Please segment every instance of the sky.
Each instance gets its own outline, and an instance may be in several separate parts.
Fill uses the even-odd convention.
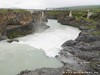
[[[50,8],[63,7],[75,6],[86,5],[100,5],[100,0],[0,0],[0,8],[19,8],[32,9],[41,9]]]

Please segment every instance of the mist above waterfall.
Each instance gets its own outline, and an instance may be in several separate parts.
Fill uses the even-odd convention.
[[[45,24],[46,23],[41,22],[37,22],[35,23],[31,23],[33,26],[33,32],[42,32],[48,28],[50,27]]]

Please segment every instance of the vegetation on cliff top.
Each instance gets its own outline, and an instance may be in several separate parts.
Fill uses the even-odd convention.
[[[56,9],[60,10],[58,9],[70,10],[83,10],[81,11],[86,10],[91,10],[95,9],[95,11],[100,11],[99,8],[100,10],[100,5],[87,5],[83,6],[78,6],[66,7],[54,8],[52,8],[58,10]]]
[[[8,23],[10,19],[15,19],[23,25],[25,25],[29,23],[34,19],[31,18],[33,18],[31,13],[30,12],[23,9],[0,9],[0,25],[6,25]]]
[[[33,21],[33,14],[32,16],[31,12],[28,11],[23,9],[0,9],[0,35],[4,35],[7,36],[7,37],[12,39],[13,38],[28,34],[29,33],[31,33],[27,30],[23,31],[25,30],[22,31],[22,29],[18,27],[24,27],[25,29],[25,26],[29,25],[29,23]],[[8,31],[12,30],[13,31],[9,32]],[[9,35],[7,34],[9,33]]]
[[[23,13],[27,13],[25,12],[29,13],[30,12],[23,9],[0,9],[0,13],[5,14],[6,14],[10,12]]]

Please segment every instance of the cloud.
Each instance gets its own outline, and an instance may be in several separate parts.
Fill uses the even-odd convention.
[[[98,5],[99,4],[100,6],[100,0],[0,0],[0,8],[10,8],[14,7],[19,8],[28,8],[32,9],[39,8],[39,9],[44,8],[57,7],[71,6],[87,5]]]

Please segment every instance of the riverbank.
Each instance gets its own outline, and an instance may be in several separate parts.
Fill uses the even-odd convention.
[[[39,74],[43,74],[43,75],[46,74],[46,75],[49,75],[49,74],[53,75],[54,74],[54,75],[63,75],[64,72],[69,71],[69,72],[72,72],[73,71],[73,72],[81,72],[81,71],[84,71],[84,69],[82,64],[79,64],[79,63],[82,63],[83,61],[79,60],[78,58],[69,53],[68,51],[65,52],[65,51],[61,50],[60,53],[59,53],[60,55],[59,56],[56,56],[56,58],[63,63],[63,66],[59,68],[41,68],[41,69],[37,69],[33,71],[28,71],[29,70],[21,71],[21,73],[17,75],[25,75],[25,74],[28,74],[28,75],[34,75],[35,74],[39,75]],[[69,37],[70,40],[71,37],[67,36],[66,39]],[[67,31],[67,28],[66,31],[63,31],[67,33],[68,31]],[[72,33],[74,35],[75,33]],[[79,74],[84,75],[80,73]],[[64,27],[65,28],[65,27]],[[66,31],[67,31],[67,32]],[[60,32],[59,32],[60,33]],[[56,34],[55,34],[56,35]],[[67,34],[66,34],[67,35]],[[60,36],[59,36],[60,37]],[[59,46],[60,46],[60,45]],[[84,66],[85,66],[85,65]],[[70,71],[69,70],[70,70]]]
[[[88,66],[84,66],[85,71],[90,72],[90,75],[99,75],[100,73],[100,58],[99,60],[100,54],[100,30],[98,26],[100,25],[100,23],[91,21],[89,21],[82,19],[77,20],[74,18],[67,17],[67,18],[64,19],[66,20],[60,20],[60,23],[64,24],[68,24],[69,25],[79,27],[77,28],[81,29],[81,32],[78,37],[74,40],[70,40],[66,42],[62,45],[63,49],[63,51],[67,52],[65,51],[67,51],[79,58],[80,60],[84,60],[85,62],[82,64],[86,63],[84,64]]]
[[[49,28],[44,31],[40,33],[35,33],[25,36],[16,38],[18,41],[19,42],[15,41],[15,40],[10,43],[7,43],[6,40],[1,41],[0,44],[0,59],[1,63],[0,61],[0,66],[4,68],[2,69],[1,67],[0,72],[1,70],[0,74],[5,75],[13,75],[18,73],[23,70],[27,69],[29,70],[33,70],[44,67],[56,68],[61,67],[63,66],[63,62],[62,64],[57,58],[55,58],[56,55],[60,55],[58,54],[61,49],[61,47],[60,47],[63,43],[64,42],[67,40],[73,39],[74,40],[78,35],[80,31],[79,29],[74,27],[61,25],[61,24],[56,21],[58,20],[47,20],[49,21],[45,24],[51,27],[49,27]],[[8,69],[11,65],[12,67],[9,69]],[[74,34],[72,35],[69,34]],[[12,71],[13,69],[13,73]]]
[[[17,75],[46,75],[68,75],[70,72],[76,72],[80,75],[99,75],[100,73],[100,39],[100,23],[89,19],[81,18],[70,17],[63,15],[65,14],[54,17],[55,16],[49,17],[52,18],[57,19],[58,17],[58,22],[62,24],[63,25],[68,25],[72,26],[77,27],[81,30],[81,32],[78,37],[74,40],[70,40],[61,45],[63,49],[60,51],[58,56],[55,57],[63,63],[63,66],[59,68],[45,68],[37,69],[33,71],[26,70],[21,72]],[[0,23],[0,40],[7,39],[7,38],[12,39],[14,38],[23,36],[34,33],[35,31],[37,32],[41,32],[46,29],[50,26],[46,26],[43,22],[40,22],[41,18],[41,14],[38,13],[32,14],[28,12],[24,11],[19,12],[19,9],[18,12],[12,10],[8,10],[7,13],[3,14],[2,15],[2,11],[0,15],[1,16]],[[71,73],[71,75],[73,75],[75,74]],[[66,71],[69,72],[69,73],[66,73]],[[38,31],[40,30],[42,30],[42,31]],[[85,72],[87,73],[84,73]]]
[[[43,22],[41,16],[42,14],[40,12],[34,13],[32,13],[23,9],[0,9],[0,40],[3,40],[8,38],[9,39],[13,39],[17,37],[25,36],[29,34],[31,34],[35,32],[41,32],[48,28],[50,28],[44,23]]]
[[[68,26],[64,26],[58,23],[57,23],[58,25],[56,26],[56,22],[57,21],[53,20],[48,21],[50,20],[47,21],[51,23],[50,24],[46,24],[50,26],[50,30],[49,28],[45,33],[46,34],[43,34],[42,38],[37,37],[37,39],[41,41],[35,41],[33,41],[33,44],[29,42],[28,45],[30,45],[34,47],[43,49],[45,51],[46,49],[46,55],[48,56],[49,54],[49,58],[51,56],[59,55],[58,54],[60,47],[63,43],[64,42],[67,40],[73,39],[74,40],[78,35],[80,31],[76,28]],[[22,74],[20,75],[29,74],[35,75],[33,74],[37,73],[42,74],[43,73],[41,71],[43,71],[45,75],[46,72],[47,75],[49,74],[53,75],[51,74],[57,74],[55,73],[62,75],[63,73],[64,72],[68,70],[72,70],[76,71],[78,67],[78,71],[80,72],[80,67],[83,67],[77,63],[79,62],[78,58],[75,57],[68,52],[64,54],[69,54],[66,56],[68,56],[67,58],[60,54],[60,56],[56,56],[57,59],[62,62],[63,66],[59,68],[44,68],[38,69],[34,71],[30,71],[26,70],[27,71],[23,71],[18,75]],[[26,43],[24,40],[23,43],[24,41],[26,45],[27,44],[27,40]],[[42,39],[43,37],[43,41],[41,40],[40,40],[40,38]],[[47,37],[50,36],[50,38]],[[72,34],[74,35],[69,35]],[[33,37],[32,39],[34,39]],[[43,43],[44,41],[44,45]],[[42,43],[42,47],[41,45]],[[41,73],[38,73],[40,72],[41,72]],[[31,41],[32,43],[32,40]]]
[[[55,56],[64,64],[63,67],[55,69],[53,68],[44,68],[38,69],[34,71],[27,71],[29,70],[23,71],[19,74],[17,75],[26,75],[24,74],[31,75],[46,75],[44,74],[49,75],[69,75],[67,74],[73,75],[99,75],[100,73],[100,57],[99,59],[100,55],[100,28],[99,30],[100,26],[100,23],[98,22],[82,18],[77,19],[73,17],[67,17],[63,16],[65,17],[58,18],[58,22],[64,25],[68,25],[76,27],[78,27],[81,31],[78,37],[74,40],[70,40],[66,42],[63,45],[62,43],[62,48],[64,48],[60,51],[59,55],[60,54],[59,56]],[[74,63],[70,62],[70,59],[67,58],[70,57],[72,58],[71,61],[74,60],[75,60]],[[76,72],[76,74],[73,74],[73,72]],[[66,72],[67,70],[67,73]]]

